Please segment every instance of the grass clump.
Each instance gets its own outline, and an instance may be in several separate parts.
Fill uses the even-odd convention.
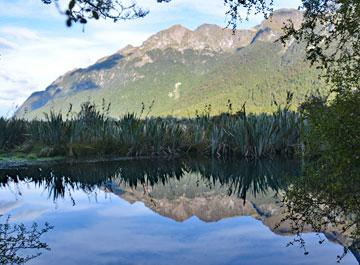
[[[140,114],[130,113],[123,116],[118,119],[114,119],[109,117],[110,104],[106,105],[104,101],[101,108],[90,102],[83,103],[78,113],[73,113],[71,105],[67,114],[51,112],[45,115],[44,120],[27,121],[18,119],[1,119],[0,150],[5,151],[21,151],[25,153],[34,153],[39,157],[67,156],[72,157],[112,155],[119,156],[179,156],[192,155],[225,158],[234,156],[251,159],[256,159],[272,157],[278,155],[289,157],[295,156],[300,140],[301,119],[299,114],[290,110],[291,95],[289,94],[287,103],[284,107],[278,106],[278,110],[271,114],[247,114],[244,105],[241,110],[233,113],[231,101],[228,102],[228,112],[215,116],[210,115],[212,106],[208,105],[203,113],[197,113],[196,118],[150,117],[148,113],[144,115],[144,105]]]

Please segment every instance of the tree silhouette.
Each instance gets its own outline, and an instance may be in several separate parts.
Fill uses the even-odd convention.
[[[41,250],[50,250],[49,246],[45,243],[40,240],[41,236],[54,228],[51,226],[47,223],[45,223],[45,227],[41,228],[35,223],[28,229],[24,224],[10,224],[9,220],[10,218],[9,216],[4,223],[0,223],[0,264],[23,264],[41,255]],[[27,254],[29,250],[32,251],[39,251],[34,254]]]

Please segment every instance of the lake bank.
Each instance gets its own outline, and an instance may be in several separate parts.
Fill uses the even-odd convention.
[[[168,157],[160,157],[142,156],[134,157],[116,156],[92,157],[72,158],[59,156],[55,157],[34,157],[4,156],[0,156],[0,170],[16,168],[23,167],[28,167],[41,166],[45,164],[48,166],[54,165],[65,164],[71,165],[89,163],[111,162],[126,161],[141,160],[162,159],[166,160],[170,159],[174,159],[175,157],[170,158]]]

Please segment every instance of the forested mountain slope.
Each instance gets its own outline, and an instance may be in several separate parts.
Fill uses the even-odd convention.
[[[273,42],[280,36],[283,23],[291,18],[297,26],[303,17],[300,11],[283,9],[275,12],[272,18],[249,30],[238,30],[235,34],[229,29],[224,29],[216,25],[204,24],[193,31],[177,25],[153,35],[139,47],[128,46],[84,69],[76,69],[60,77],[43,91],[33,93],[19,109],[16,114],[18,117],[35,118],[43,118],[43,113],[52,110],[66,112],[71,103],[75,112],[82,102],[89,100],[101,105],[103,101],[111,103],[110,114],[115,117],[127,112],[140,112],[143,102],[147,107],[153,104],[150,115],[193,116],[196,110],[202,111],[205,105],[211,105],[211,113],[216,114],[227,109],[227,103],[230,98],[235,110],[245,103],[248,111],[256,112],[269,111],[274,97],[279,101],[285,100],[286,91],[294,92],[294,105],[303,99],[305,94],[322,86],[318,78],[318,73],[305,62],[304,47],[292,41],[286,46]]]

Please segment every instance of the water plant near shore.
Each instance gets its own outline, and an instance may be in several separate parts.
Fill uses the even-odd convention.
[[[290,104],[280,107],[273,114],[247,114],[244,105],[240,112],[233,113],[231,106],[228,112],[215,116],[210,116],[210,107],[203,113],[198,115],[194,118],[177,118],[171,117],[163,118],[146,116],[142,117],[143,111],[138,115],[131,113],[125,115],[117,119],[110,118],[108,114],[110,106],[104,103],[100,111],[95,104],[87,102],[83,104],[79,113],[72,113],[71,106],[65,117],[60,113],[51,112],[45,115],[45,119],[29,121],[18,119],[1,119],[0,124],[1,128],[0,143],[7,142],[0,147],[4,151],[37,152],[37,156],[52,156],[59,155],[73,157],[100,155],[133,156],[171,156],[192,155],[209,156],[223,158],[236,156],[251,159],[257,159],[279,155],[290,157],[295,155],[300,142],[301,117],[298,113],[290,110]],[[18,135],[18,137],[11,137],[7,135]]]

